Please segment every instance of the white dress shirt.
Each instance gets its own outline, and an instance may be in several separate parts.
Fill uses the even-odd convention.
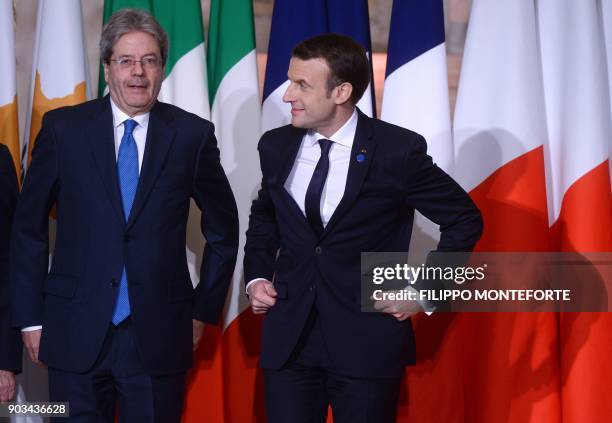
[[[323,139],[328,139],[332,141],[329,153],[329,169],[321,197],[320,211],[322,224],[326,226],[341,200],[345,191],[352,148],[357,126],[358,116],[356,108],[350,117],[341,128],[336,131],[331,137],[326,137],[313,130],[309,130],[303,137],[291,171],[283,186],[294,200],[305,216],[305,198],[307,189],[317,164],[321,156],[321,149],[318,140]],[[266,279],[256,278],[246,284],[246,291],[253,283]]]
[[[114,102],[111,97],[110,101],[113,118],[114,135],[115,157],[117,161],[119,148],[124,131],[124,121],[132,119],[137,122],[137,126],[133,129],[133,135],[138,151],[138,164],[139,174],[140,174],[145,148],[150,112],[132,117],[131,117],[121,110]],[[23,332],[32,331],[42,329],[41,325],[31,326],[20,329]]]
[[[339,204],[344,194],[347,179],[352,147],[356,131],[358,117],[356,109],[351,116],[338,131],[328,138],[312,130],[307,132],[304,136],[300,147],[297,153],[293,167],[284,185],[287,192],[291,195],[305,215],[305,198],[307,189],[317,164],[321,156],[320,139],[328,139],[332,141],[329,153],[329,169],[321,198],[320,210],[323,227],[325,227]]]
[[[111,98],[111,106],[113,117],[114,134],[115,156],[117,161],[120,144],[124,133],[124,127],[123,123],[127,120],[131,119],[137,122],[137,125],[132,132],[138,151],[138,164],[139,174],[140,174],[146,143],[146,139],[150,114],[150,112],[132,117],[129,116],[118,107]]]

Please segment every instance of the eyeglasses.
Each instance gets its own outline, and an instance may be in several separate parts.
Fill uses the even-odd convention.
[[[148,69],[152,69],[150,70],[157,69],[160,65],[160,60],[156,57],[147,57],[137,60],[130,58],[110,59],[110,61],[117,64],[122,69],[132,69],[136,63],[140,63],[143,68]]]

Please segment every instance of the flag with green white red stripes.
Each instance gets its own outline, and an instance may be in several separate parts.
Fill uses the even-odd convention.
[[[259,350],[260,319],[248,311],[248,301],[244,293],[242,264],[245,238],[251,203],[261,179],[257,149],[257,145],[261,131],[260,114],[261,102],[259,93],[252,0],[212,0],[207,44],[208,82],[211,106],[211,119],[214,124],[221,154],[221,161],[232,187],[237,203],[240,222],[240,241],[239,254],[223,318],[223,330],[212,361],[198,360],[190,385],[184,415],[184,421],[239,422],[256,421],[255,415],[263,415],[263,401],[256,401],[262,394],[259,390],[256,361]],[[201,398],[220,398],[221,404],[209,403],[201,407]],[[206,357],[206,352],[198,352]]]
[[[224,327],[228,327],[232,322],[248,305],[241,282],[244,238],[248,224],[250,206],[261,176],[257,151],[257,145],[261,131],[260,116],[261,112],[258,79],[252,4],[251,0],[212,0],[211,4],[208,52],[207,53],[211,107],[211,119],[215,125],[221,153],[221,160],[235,194],[239,212],[241,235],[238,262],[231,291],[229,305],[224,320]]]

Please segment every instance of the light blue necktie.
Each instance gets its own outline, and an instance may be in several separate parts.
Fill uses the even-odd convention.
[[[137,189],[139,176],[138,161],[138,150],[133,135],[133,131],[137,124],[135,120],[130,119],[123,122],[124,132],[119,149],[117,163],[117,170],[120,187],[125,220],[127,222],[132,206]],[[113,325],[118,325],[130,315],[130,308],[128,292],[128,284],[126,272],[124,264],[121,276],[120,284],[112,319]]]

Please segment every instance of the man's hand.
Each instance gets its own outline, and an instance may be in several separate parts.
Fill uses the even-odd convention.
[[[248,289],[249,300],[254,314],[265,314],[271,307],[275,305],[277,294],[271,281],[262,279],[253,283]]]
[[[43,363],[38,360],[40,341],[42,330],[38,329],[32,331],[22,332],[22,337],[23,343],[25,347],[28,352],[29,356],[33,363],[43,365]]]
[[[15,376],[13,372],[5,370],[0,370],[0,403],[5,402],[12,400],[15,393],[15,389],[16,385],[15,380]]]
[[[415,300],[405,299],[407,300],[378,300],[374,302],[374,308],[381,312],[389,314],[396,318],[399,321],[403,321],[412,316],[424,310],[421,305]]]
[[[203,336],[204,331],[205,323],[195,319],[192,319],[193,327],[193,351],[196,351]]]

